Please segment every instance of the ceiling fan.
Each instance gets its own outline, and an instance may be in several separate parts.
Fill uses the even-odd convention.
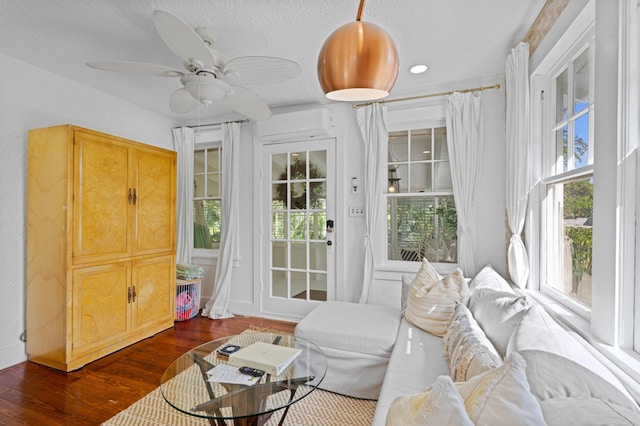
[[[258,121],[267,120],[271,117],[271,112],[267,104],[256,94],[244,86],[274,84],[294,78],[302,72],[298,63],[282,58],[259,56],[240,57],[228,60],[213,48],[216,38],[216,32],[210,28],[192,28],[180,18],[165,11],[157,10],[153,14],[154,23],[160,36],[169,49],[182,60],[187,72],[180,71],[160,65],[135,62],[86,62],[88,66],[96,69],[167,77],[179,77],[183,87],[175,91],[170,98],[170,107],[173,112],[186,113],[202,105],[207,106],[214,102],[222,102],[237,112]]]

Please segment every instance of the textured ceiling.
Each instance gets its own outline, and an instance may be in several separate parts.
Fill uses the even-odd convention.
[[[181,62],[164,44],[157,33],[152,18],[152,11],[159,9],[177,15],[194,27],[213,27],[219,33],[215,48],[229,58],[251,55],[284,57],[298,62],[302,68],[302,75],[287,82],[251,88],[273,108],[288,106],[327,103],[316,76],[317,57],[324,40],[338,27],[355,19],[359,2],[355,0],[188,0],[0,0],[0,52],[187,123],[198,113],[172,114],[168,105],[169,96],[181,86],[179,79],[125,74],[90,69],[83,64],[87,61],[132,61],[153,63],[183,70]],[[503,75],[505,58],[512,47],[522,40],[544,4],[545,0],[368,0],[365,5],[362,19],[382,26],[395,41],[400,61],[400,74],[390,97],[420,94],[431,88],[455,89],[446,85],[475,78]],[[199,109],[200,118],[233,116],[230,110],[218,104]],[[416,63],[426,63],[430,70],[419,76],[409,74],[408,68]]]

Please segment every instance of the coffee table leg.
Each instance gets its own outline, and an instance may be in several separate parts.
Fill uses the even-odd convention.
[[[258,412],[263,411],[267,398],[271,395],[280,391],[289,390],[290,394],[289,403],[293,400],[295,394],[299,386],[315,379],[314,375],[286,380],[258,384],[248,387],[241,387],[231,390],[230,386],[241,386],[239,385],[224,385],[230,391],[225,395],[200,404],[192,409],[194,411],[202,411],[211,412],[222,407],[231,407],[233,413],[254,412]],[[237,424],[245,426],[263,425],[272,413],[268,413],[270,414],[238,418],[234,420],[234,425]]]
[[[205,383],[206,388],[210,398],[215,400],[215,394],[208,380],[207,371],[208,371],[215,366],[204,359],[204,358],[194,353],[188,353],[189,357],[191,357],[198,366],[200,370],[202,376]],[[209,419],[211,426],[227,426],[225,420],[221,418],[219,419]],[[219,417],[223,417],[219,409],[214,409],[213,412]]]

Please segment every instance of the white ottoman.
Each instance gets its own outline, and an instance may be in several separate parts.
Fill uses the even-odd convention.
[[[395,342],[401,318],[400,310],[386,306],[333,301],[328,301],[320,305],[299,322],[295,329],[295,336],[308,340],[319,347],[327,358],[327,372],[319,388],[353,397],[367,399],[377,399],[392,349]],[[307,359],[313,372],[314,353]]]

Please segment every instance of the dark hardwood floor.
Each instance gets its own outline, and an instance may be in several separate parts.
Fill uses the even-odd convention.
[[[229,319],[213,320],[199,316],[186,321],[176,322],[172,328],[89,364],[78,370],[67,373],[31,362],[26,362],[0,371],[0,425],[99,425],[158,387],[163,373],[167,366],[180,355],[189,349],[210,340],[239,333],[252,326],[268,328],[293,333],[295,323],[252,317],[237,316]]]

